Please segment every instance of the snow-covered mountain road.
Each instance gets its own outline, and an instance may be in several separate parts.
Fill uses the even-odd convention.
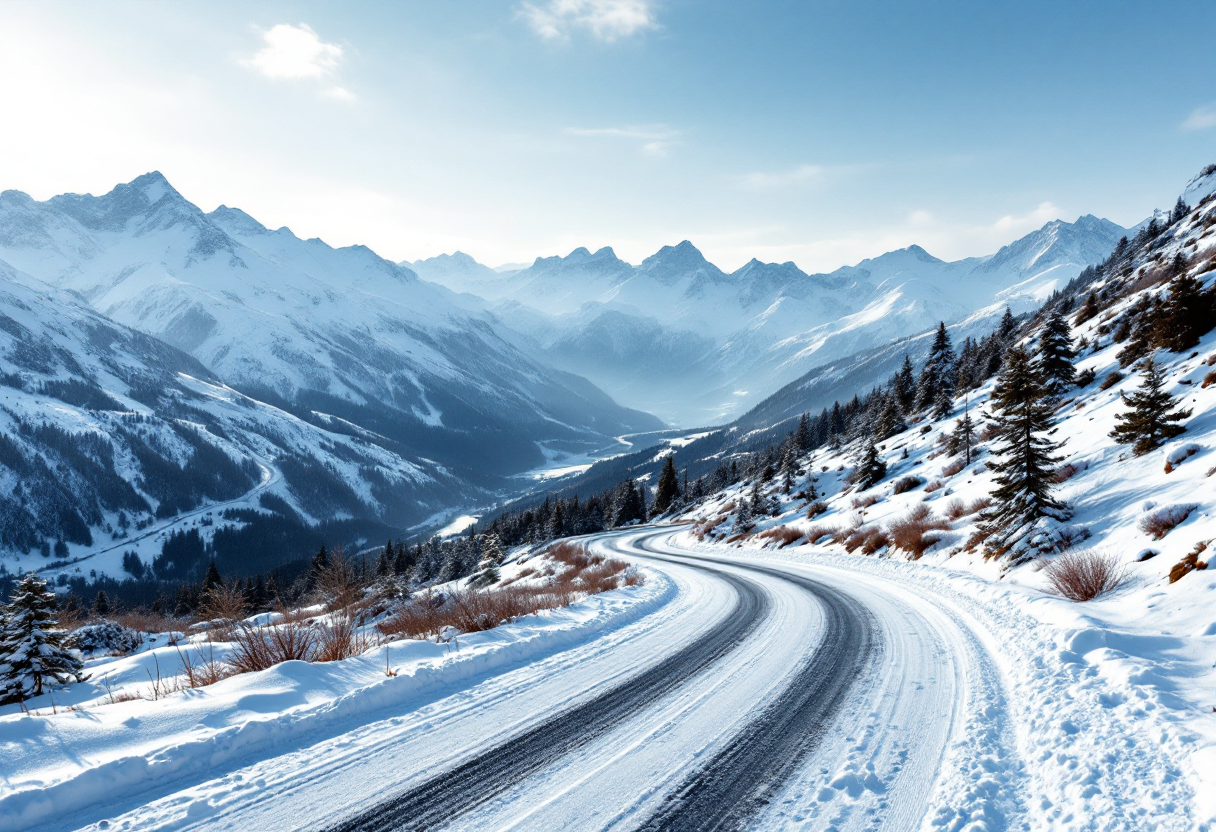
[[[110,805],[104,821],[90,811],[55,828],[158,829],[703,829],[774,828],[907,830],[923,823],[949,828],[966,819],[988,829],[1006,828],[1015,773],[999,682],[989,654],[960,621],[888,580],[862,580],[842,570],[773,563],[739,563],[679,548],[668,531],[648,529],[594,538],[591,547],[648,562],[657,580],[672,582],[666,601],[644,617],[531,663],[514,667],[404,713],[385,713],[328,736],[316,736],[198,778]],[[954,775],[939,789],[945,760]]]

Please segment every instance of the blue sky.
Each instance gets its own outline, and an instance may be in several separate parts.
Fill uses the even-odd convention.
[[[722,267],[735,268],[754,256],[823,271],[914,242],[947,259],[989,252],[1050,219],[1094,212],[1126,225],[1171,202],[1189,177],[1216,158],[1216,65],[1208,39],[1216,27],[1216,3],[698,2],[691,0],[447,0],[443,2],[283,3],[0,3],[0,185],[45,197],[64,191],[98,192],[158,168],[190,199],[208,210],[221,203],[242,207],[267,224],[340,244],[364,243],[397,260],[461,249],[492,265],[608,244],[634,263],[665,244],[689,238]]]

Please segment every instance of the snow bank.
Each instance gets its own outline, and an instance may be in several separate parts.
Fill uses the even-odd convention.
[[[589,641],[651,613],[676,595],[674,582],[650,570],[646,584],[592,596],[569,607],[522,618],[492,630],[462,636],[450,643],[398,640],[353,659],[325,664],[286,662],[265,671],[232,677],[205,688],[182,691],[157,701],[138,700],[83,708],[54,715],[0,717],[0,751],[5,761],[4,779],[0,783],[0,829],[26,830],[110,799],[117,791],[128,796],[237,764],[265,752],[318,741],[385,713],[400,714],[472,686],[485,679]],[[146,667],[156,652],[165,663],[177,661],[175,648],[163,647],[130,658],[127,674]],[[386,664],[398,672],[394,678],[385,673]]]

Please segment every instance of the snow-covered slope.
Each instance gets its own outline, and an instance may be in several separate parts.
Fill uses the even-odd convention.
[[[990,256],[946,263],[916,245],[825,274],[807,275],[794,265],[751,262],[729,275],[712,264],[688,241],[662,249],[635,267],[619,259],[609,247],[593,253],[581,247],[565,257],[540,258],[528,268],[503,276],[456,254],[424,271],[425,276],[456,291],[478,296],[463,301],[478,310],[488,305],[505,322],[534,339],[545,357],[556,365],[590,378],[620,400],[686,426],[719,423],[737,416],[768,393],[820,365],[893,340],[922,332],[939,320],[955,323],[970,319],[977,329],[1010,306],[1016,312],[1031,311],[1088,265],[1103,259],[1126,230],[1108,221],[1085,215],[1073,223],[1054,221]]]
[[[1177,406],[1189,410],[1183,434],[1139,457],[1109,436],[1144,374],[1140,363],[1121,366],[1118,354],[1129,342],[1115,333],[1128,312],[1169,291],[1163,277],[1179,252],[1209,294],[1216,288],[1216,199],[1210,197],[1185,218],[1142,246],[1093,285],[1103,305],[1098,316],[1073,326],[1072,337],[1082,348],[1075,367],[1093,379],[1067,393],[1059,404],[1051,437],[1062,445],[1055,493],[1073,512],[1066,522],[1049,521],[1030,558],[986,557],[979,535],[981,511],[993,488],[989,441],[981,441],[970,464],[946,452],[945,437],[955,429],[965,402],[956,400],[954,415],[936,423],[918,422],[879,445],[888,474],[868,491],[849,484],[845,475],[856,464],[857,447],[813,451],[791,490],[795,495],[813,479],[822,504],[809,511],[807,499],[782,495],[777,480],[760,491],[778,498],[780,513],[743,532],[733,521],[752,484],[729,488],[687,514],[700,524],[685,542],[724,540],[738,552],[846,568],[860,580],[879,575],[923,593],[961,599],[999,640],[1018,733],[1017,744],[1049,799],[1041,803],[1040,828],[1073,828],[1068,816],[1085,821],[1079,828],[1208,828],[1215,818],[1213,763],[1216,759],[1216,575],[1207,567],[1216,537],[1216,333],[1209,332],[1193,350],[1155,352]],[[1126,579],[1117,590],[1084,604],[1066,601],[1050,590],[1047,570],[1068,550],[1089,549],[1114,560]],[[970,394],[970,416],[982,425],[990,416],[991,380]],[[1168,782],[1182,787],[1167,809],[1154,802],[1155,789]]]
[[[229,524],[220,516],[228,509],[269,509],[301,525],[349,518],[403,528],[478,492],[434,462],[409,455],[381,438],[332,418],[326,428],[235,391],[193,357],[154,338],[110,321],[77,298],[48,286],[0,261],[0,553],[9,569],[46,567],[53,552],[55,561],[84,558],[83,568],[118,576],[122,552],[133,551],[150,564],[168,534],[189,527],[201,529],[205,541]],[[248,564],[229,561],[233,570],[255,569],[307,553],[289,550],[247,554]],[[247,526],[249,516],[232,522],[233,529]],[[199,577],[183,567],[181,577]]]
[[[464,476],[485,482],[539,465],[544,443],[595,444],[607,436],[659,426],[653,417],[620,407],[585,380],[547,367],[517,348],[518,337],[491,316],[455,305],[448,293],[362,246],[334,249],[318,239],[301,240],[284,227],[272,232],[238,209],[222,207],[206,215],[178,194],[160,174],[151,172],[100,197],[68,194],[40,203],[17,191],[0,193],[0,258],[51,285],[77,293],[103,314],[190,353],[229,384],[320,424],[336,416],[386,437],[404,449],[462,470]]]

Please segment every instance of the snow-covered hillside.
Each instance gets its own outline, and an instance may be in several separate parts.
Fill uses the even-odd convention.
[[[330,430],[233,390],[194,358],[154,338],[112,322],[73,296],[48,286],[0,261],[0,555],[11,572],[59,563],[72,574],[85,570],[120,577],[122,554],[133,551],[149,566],[169,534],[189,528],[201,530],[205,540],[218,530],[243,528],[250,518],[225,520],[225,511],[257,509],[310,524],[347,519],[373,520],[391,525],[415,523],[477,491],[435,463],[388,448],[382,439],[335,420]],[[306,552],[248,551],[223,555],[233,571],[255,571]],[[163,576],[196,579],[194,564],[183,564]]]
[[[993,415],[991,380],[955,401],[953,415],[935,422],[921,418],[877,446],[887,473],[870,489],[850,481],[864,438],[835,450],[823,447],[806,458],[787,495],[778,476],[768,485],[748,481],[727,489],[685,515],[697,524],[684,541],[694,548],[718,540],[746,554],[837,566],[963,600],[995,638],[1005,638],[1006,674],[1032,699],[1010,703],[1021,723],[1018,745],[1043,767],[1028,774],[1042,781],[1044,792],[1060,795],[1042,805],[1047,828],[1063,828],[1069,817],[1089,821],[1133,818],[1146,811],[1143,828],[1203,828],[1215,816],[1216,710],[1216,574],[1207,569],[1216,535],[1216,331],[1208,332],[1193,349],[1154,351],[1177,407],[1186,410],[1184,432],[1141,456],[1110,436],[1147,372],[1144,361],[1128,351],[1156,298],[1166,299],[1175,263],[1204,284],[1210,306],[1216,280],[1216,198],[1199,195],[1200,205],[1172,225],[1089,288],[1101,310],[1089,319],[1078,304],[1069,312],[1081,382],[1059,400],[1050,437],[1063,446],[1053,488],[1072,516],[1048,523],[1016,553],[998,556],[983,546],[985,509],[994,489],[993,444],[983,431]],[[1061,599],[1049,581],[1063,554],[1083,549],[1110,560],[1124,579],[1117,589],[1083,604]],[[1171,760],[1181,774],[1183,804],[1135,806],[1131,801],[1147,799],[1143,778],[1164,787],[1160,761]],[[975,420],[981,437],[970,463],[946,449],[964,414]],[[740,511],[760,494],[773,516],[741,521]],[[995,783],[1005,783],[1013,773],[990,770]],[[1037,330],[1024,339],[1033,349]],[[1090,781],[1070,773],[1091,771]],[[1110,748],[1127,748],[1116,760]]]
[[[588,377],[622,401],[686,426],[721,423],[739,415],[770,392],[816,367],[874,346],[924,331],[935,321],[970,322],[976,331],[988,326],[1009,306],[1016,314],[1034,309],[1086,267],[1103,259],[1126,230],[1108,221],[1085,215],[1073,223],[1054,221],[989,256],[946,263],[916,245],[825,274],[807,275],[793,264],[751,262],[729,275],[714,266],[688,241],[665,247],[635,267],[619,259],[609,247],[593,253],[581,247],[565,257],[539,258],[527,269],[500,275],[462,254],[417,263],[424,277],[463,294],[470,309],[490,308],[511,326],[532,337],[549,361]]]
[[[419,280],[415,274],[360,246],[334,249],[318,239],[301,240],[284,227],[272,232],[241,211],[223,206],[207,215],[186,200],[158,173],[149,173],[100,197],[67,194],[40,203],[14,190],[0,194],[0,258],[32,276],[85,298],[97,311],[190,353],[227,383],[321,425],[340,418],[387,438],[405,451],[431,458],[482,484],[540,465],[547,444],[589,447],[618,434],[660,426],[652,416],[622,408],[584,379],[551,369],[517,348],[518,337],[489,315],[469,311],[451,302],[451,293]]]

